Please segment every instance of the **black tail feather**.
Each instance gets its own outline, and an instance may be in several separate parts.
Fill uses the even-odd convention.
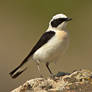
[[[9,73],[12,78],[16,78],[17,77],[28,68],[22,69],[24,70],[19,70],[28,60],[31,55],[30,52],[28,55],[22,62],[19,66]]]
[[[14,70],[9,73],[11,76],[22,66],[18,66],[18,67],[14,69]]]
[[[18,68],[14,69],[12,72],[9,73],[12,78],[16,78],[21,74],[27,69],[27,67],[22,70],[21,70],[15,73],[15,72]],[[15,74],[14,74],[15,73]]]
[[[31,56],[29,54],[22,62],[19,66],[9,73],[12,78],[16,78],[18,76],[27,69],[26,67],[24,70],[17,71],[19,70],[17,69],[19,69],[27,62],[29,57]]]

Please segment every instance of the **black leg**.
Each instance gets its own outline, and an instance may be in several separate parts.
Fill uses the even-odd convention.
[[[49,67],[49,63],[47,61],[46,66],[51,75],[53,75],[53,74],[50,69]]]

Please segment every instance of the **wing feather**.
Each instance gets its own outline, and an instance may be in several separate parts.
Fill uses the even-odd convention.
[[[17,67],[12,72],[9,73],[12,76],[13,79],[13,76],[16,77],[19,76],[24,70],[23,71],[18,71],[20,67],[21,68],[28,61],[29,57],[31,57],[38,49],[44,45],[55,35],[55,32],[54,31],[49,31],[44,33],[44,34],[41,36],[40,40],[36,44],[28,55],[27,57],[25,57],[25,59],[22,61],[21,64]],[[13,75],[14,74],[14,75]]]

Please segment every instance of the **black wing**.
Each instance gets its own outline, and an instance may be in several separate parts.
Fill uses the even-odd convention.
[[[37,50],[42,46],[48,42],[55,34],[55,32],[53,31],[49,31],[47,32],[46,32],[42,35],[40,39],[36,44],[28,55],[24,60],[22,63],[23,65],[27,60],[28,58],[34,54],[36,50]]]
[[[10,73],[11,76],[13,77],[12,75],[22,66],[28,61],[29,57],[33,55],[35,52],[36,51],[42,46],[48,42],[55,34],[55,32],[53,31],[50,31],[46,32],[42,35],[40,39],[36,44],[28,55],[17,68],[16,68],[11,72]],[[17,72],[14,76],[16,76],[16,77],[22,73],[20,70],[19,72]]]
[[[30,55],[33,55],[36,50],[37,50],[42,46],[48,42],[55,34],[55,32],[53,31],[49,31],[47,32],[46,32],[42,35],[40,39],[37,43],[33,48],[31,52],[30,51]]]

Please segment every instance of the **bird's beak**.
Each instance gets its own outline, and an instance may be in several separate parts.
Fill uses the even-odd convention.
[[[73,19],[71,18],[67,18],[66,21],[71,21]]]

